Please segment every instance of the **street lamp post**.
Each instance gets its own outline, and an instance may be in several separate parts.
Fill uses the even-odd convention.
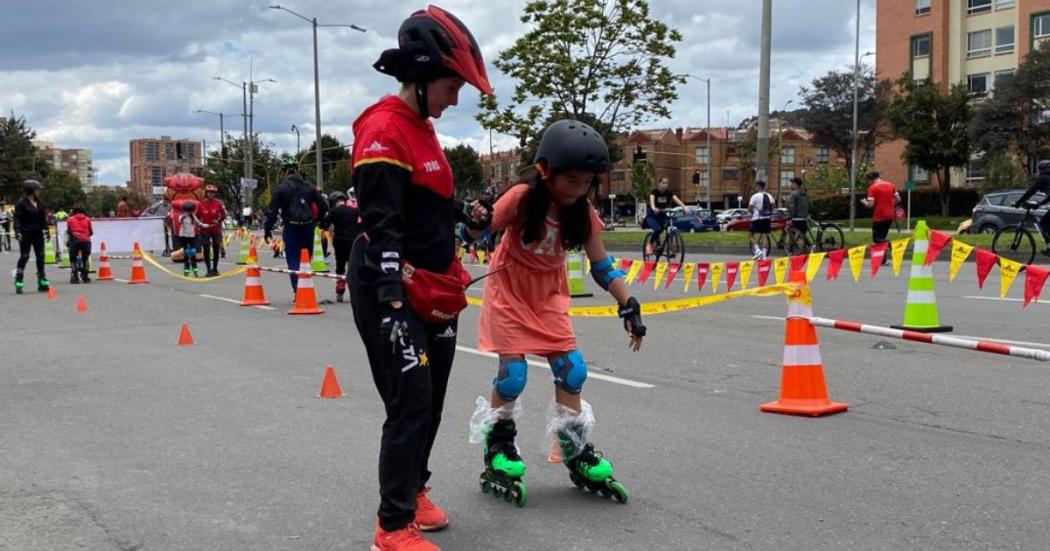
[[[242,156],[243,154],[243,178],[250,178],[250,161],[248,135],[249,130],[248,125],[247,92],[247,83],[245,82],[238,84],[222,77],[215,76],[213,79],[227,83],[235,87],[241,88],[242,92],[243,109],[242,113],[243,127]]]
[[[278,82],[273,79],[267,79],[255,81],[250,78],[247,82],[242,81],[240,85],[230,80],[217,76],[212,79],[225,82],[231,85],[242,89],[244,128],[243,154],[244,158],[244,178],[249,179],[253,178],[253,152],[254,148],[253,121],[254,94],[257,90],[257,82]],[[241,196],[250,206],[251,200],[251,194],[250,190],[241,189]]]
[[[221,112],[213,112],[199,109],[194,112],[197,113],[203,113],[207,114],[218,115],[220,122],[220,148],[221,146],[220,154],[221,158],[225,159],[225,153],[226,151],[224,137],[224,114]]]
[[[316,18],[308,18],[285,7],[278,5],[272,5],[268,8],[284,11],[301,19],[311,24],[313,31],[313,53],[315,112],[315,139],[316,173],[316,186],[323,189],[323,170],[321,153],[322,149],[321,140],[322,135],[320,109],[318,52],[317,41],[317,27],[347,27],[360,32],[367,32],[364,28],[351,24],[319,24]]]
[[[711,147],[711,78],[702,78],[689,74],[684,75],[706,83],[707,107],[707,117],[705,133],[706,138],[706,142],[705,146],[707,154],[707,161],[705,169],[707,176],[707,180],[705,188],[705,200],[706,208],[711,209],[710,189],[713,181],[713,174],[712,165],[713,153]]]
[[[783,113],[792,102],[794,101],[789,99],[784,105],[780,111],[780,115],[777,120],[778,148],[778,152],[777,175],[778,179],[777,194],[777,200],[782,203],[782,185],[783,181],[782,174],[783,148]]]
[[[298,161],[301,149],[300,144],[300,131],[297,126],[293,124],[290,129],[295,132],[297,137],[296,157],[297,163]]]

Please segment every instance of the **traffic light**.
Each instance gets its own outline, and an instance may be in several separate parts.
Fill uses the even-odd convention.
[[[701,181],[700,176],[700,171],[696,170],[692,176],[692,183],[695,185],[699,185]]]
[[[633,155],[634,162],[646,162],[647,159],[647,155],[645,151],[641,146],[642,145],[637,145]]]

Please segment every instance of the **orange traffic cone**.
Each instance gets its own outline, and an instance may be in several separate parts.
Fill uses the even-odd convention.
[[[49,286],[48,288],[47,295],[48,300],[54,301],[57,297],[57,294],[54,287]]]
[[[816,331],[810,320],[813,316],[811,295],[803,271],[794,271],[789,281],[800,285],[789,297],[789,307],[786,322],[785,342],[780,399],[760,406],[761,412],[816,416],[838,413],[848,410],[848,404],[831,402],[828,397]]]
[[[269,305],[270,303],[265,296],[263,287],[261,283],[261,275],[259,267],[253,263],[247,267],[245,285],[243,299],[240,305],[243,306]]]
[[[338,398],[343,396],[343,392],[337,378],[332,364],[328,364],[324,374],[321,387],[318,396],[320,398]]]
[[[562,461],[561,450],[560,445],[557,439],[552,441],[552,442],[549,454],[547,460],[548,463],[561,463]]]
[[[78,297],[76,307],[76,311],[82,313],[87,311],[87,305],[85,300],[82,295]]]
[[[297,287],[293,309],[287,313],[293,315],[310,315],[323,314],[324,310],[318,308],[310,263],[311,259],[308,248],[302,248],[300,258],[300,263]]]
[[[188,325],[184,323],[181,328],[180,336],[177,344],[180,346],[190,346],[195,344],[189,329]]]
[[[144,267],[142,255],[138,242],[135,242],[133,248],[131,277],[128,283],[131,284],[144,284],[148,283]]]
[[[255,243],[255,236],[253,235],[251,239],[250,243],[248,258],[248,265],[258,265],[258,257],[256,248]]]
[[[113,280],[114,278],[109,261],[105,242],[103,241],[100,246],[98,270],[96,280],[101,281]]]

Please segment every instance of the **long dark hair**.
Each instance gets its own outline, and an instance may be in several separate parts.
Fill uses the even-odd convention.
[[[518,214],[523,243],[528,244],[540,241],[544,236],[545,220],[551,203],[553,199],[547,185],[538,170],[535,179],[528,184],[529,188],[519,205]],[[596,179],[588,192],[571,205],[558,208],[558,218],[560,226],[561,244],[564,250],[574,249],[583,246],[591,236],[592,223],[589,196],[596,188]],[[552,181],[558,170],[551,170],[549,177]]]

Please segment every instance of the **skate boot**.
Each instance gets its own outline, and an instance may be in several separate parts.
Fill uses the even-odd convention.
[[[50,282],[47,280],[45,275],[39,273],[38,278],[38,292],[47,292],[50,286]]]
[[[582,449],[576,450],[571,438],[559,436],[561,446],[565,463],[570,472],[570,480],[579,488],[606,497],[611,497],[620,503],[628,503],[628,494],[626,488],[612,477],[613,469],[612,464],[604,458],[601,452],[595,450],[592,443],[586,443]]]
[[[71,271],[70,280],[70,284],[80,284],[80,279],[79,274],[76,268],[74,267]]]
[[[346,281],[342,279],[336,281],[336,301],[340,303],[344,302],[344,296],[346,289]]]
[[[195,267],[191,269],[192,275],[192,277],[197,278],[199,278],[200,277],[198,271],[199,270]]]
[[[16,294],[23,295],[24,283],[24,275],[20,272],[16,274],[15,281],[15,286]]]
[[[90,284],[92,281],[87,270],[83,270],[81,274],[81,281],[85,284]]]
[[[192,273],[189,268],[184,268],[183,273],[184,277],[190,277]]]
[[[479,483],[484,493],[491,493],[521,507],[527,502],[527,488],[522,479],[526,469],[515,444],[516,429],[514,419],[501,419],[494,424],[485,440],[486,449],[484,458],[486,469],[480,476]]]

